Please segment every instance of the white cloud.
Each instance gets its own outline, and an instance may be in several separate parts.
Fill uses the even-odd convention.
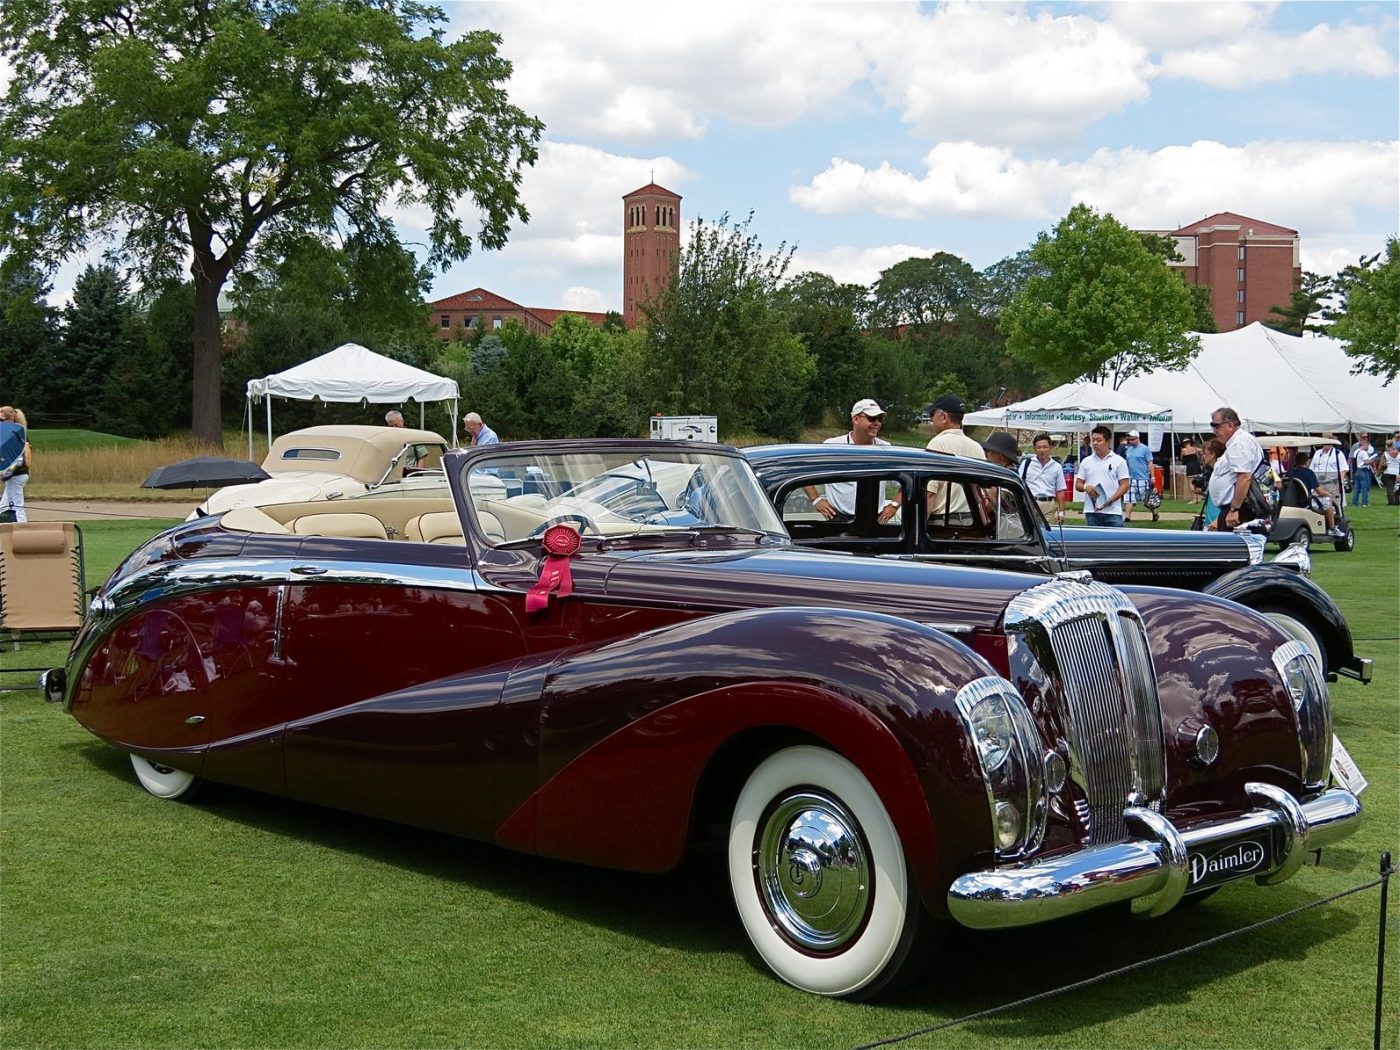
[[[914,10],[867,40],[886,101],[897,107],[916,133],[925,137],[970,138],[995,142],[1053,141],[1075,136],[1091,123],[1148,97],[1152,68],[1147,50],[1110,23],[1079,14],[1055,17],[1045,11],[1032,16],[1016,5],[943,6],[929,14]]]
[[[840,283],[871,285],[883,271],[897,263],[912,257],[926,257],[935,254],[939,249],[902,244],[864,247],[844,246],[823,250],[806,250],[799,248],[794,253],[789,273],[795,275],[807,272],[818,272],[827,274]]]
[[[1362,256],[1370,256],[1385,249],[1383,240],[1363,235],[1330,234],[1301,240],[1301,266],[1304,270],[1327,275],[1334,275],[1347,266],[1358,263]]]
[[[1217,0],[1189,3],[1184,1],[1118,2],[1095,5],[1111,21],[1132,38],[1156,50],[1167,49],[1230,39],[1246,34],[1263,33],[1279,4],[1272,2],[1223,2]]]
[[[603,136],[615,141],[704,137],[715,121],[772,129],[829,113],[881,107],[891,110],[919,137],[1014,144],[1073,140],[1096,121],[1149,98],[1153,78],[1163,74],[1233,89],[1304,73],[1339,72],[1374,77],[1391,75],[1396,65],[1385,44],[1394,20],[1378,16],[1374,25],[1320,24],[1300,34],[1271,31],[1276,3],[1115,3],[1071,6],[1061,14],[1016,3],[736,3],[723,0],[709,4],[565,3],[550,2],[461,4],[453,12],[457,29],[488,27],[502,33],[502,51],[514,64],[511,100],[544,120],[555,138]]]
[[[659,136],[699,137],[716,116],[766,128],[787,123],[833,100],[866,73],[866,61],[849,36],[862,10],[850,5],[745,4],[665,5],[635,3],[597,4],[536,2],[515,4],[461,5],[455,12],[458,27],[489,26],[503,35],[503,52],[516,66],[510,89],[513,101],[545,120],[555,134],[641,139]]]
[[[580,286],[572,286],[564,289],[560,308],[568,310],[602,312],[612,308],[602,292],[595,288]]]
[[[1196,80],[1218,88],[1233,89],[1249,87],[1262,83],[1286,80],[1298,75],[1335,73],[1376,77],[1393,76],[1397,62],[1382,42],[1382,29],[1377,26],[1360,26],[1344,23],[1338,26],[1319,24],[1302,33],[1290,36],[1255,31],[1209,46],[1165,53],[1161,59],[1161,73],[1165,77]]]
[[[1400,142],[1258,142],[1236,147],[1205,141],[1153,151],[1101,149],[1079,162],[1021,158],[1012,152],[966,143],[941,143],[926,155],[923,173],[902,172],[885,164],[871,170],[839,158],[805,185],[790,188],[790,199],[799,207],[827,216],[870,212],[903,220],[964,213],[1052,220],[1078,200],[1109,211],[1131,227],[1166,228],[1227,209],[1303,230],[1344,231],[1355,227],[1358,208],[1397,209],[1396,169],[1400,164]]]

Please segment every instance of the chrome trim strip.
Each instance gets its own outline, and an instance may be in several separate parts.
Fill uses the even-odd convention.
[[[1153,811],[1131,807],[1124,812],[1125,821],[1142,836],[1020,865],[968,873],[953,881],[946,896],[952,918],[969,928],[994,929],[1036,924],[1121,901],[1153,898],[1134,910],[1147,916],[1162,914],[1178,901],[1186,855],[1247,830],[1285,832],[1291,848],[1275,858],[1275,868],[1255,877],[1261,883],[1276,883],[1294,873],[1306,852],[1345,838],[1358,829],[1362,813],[1360,802],[1348,791],[1333,788],[1301,804],[1275,786],[1250,782],[1245,791],[1262,806],[1230,820],[1198,825],[1182,832]]]

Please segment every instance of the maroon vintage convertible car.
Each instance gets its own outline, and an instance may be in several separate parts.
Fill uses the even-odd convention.
[[[698,838],[721,837],[739,917],[764,963],[794,986],[828,995],[871,997],[923,956],[916,944],[943,919],[982,929],[1029,924],[1120,901],[1151,917],[1236,877],[1274,884],[1296,873],[1306,852],[1350,834],[1361,815],[1357,798],[1329,782],[1331,719],[1327,686],[1308,648],[1245,607],[1207,596],[1147,587],[1112,588],[1074,573],[1046,580],[986,569],[886,561],[794,548],[745,460],[732,449],[673,442],[512,443],[447,456],[451,497],[411,496],[246,508],[173,527],[131,554],[101,588],[65,668],[47,674],[45,690],[95,734],[130,753],[141,784],[160,797],[188,799],[204,780],[227,783],[478,838],[551,857],[638,871],[670,870]]]

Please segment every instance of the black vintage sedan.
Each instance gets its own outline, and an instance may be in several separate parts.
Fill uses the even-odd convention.
[[[1356,657],[1349,629],[1336,603],[1308,575],[1308,552],[1294,548],[1266,565],[1264,537],[1229,533],[1049,526],[1018,474],[987,462],[904,447],[804,444],[751,447],[745,453],[793,539],[805,546],[893,558],[979,566],[1048,575],[1080,569],[1109,584],[1146,584],[1198,591],[1234,600],[1265,614],[1322,658],[1329,678],[1342,675],[1369,682],[1372,661]],[[815,509],[814,499],[829,494],[838,513],[830,519]]]

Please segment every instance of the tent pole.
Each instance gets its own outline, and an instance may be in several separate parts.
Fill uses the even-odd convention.
[[[452,439],[452,446],[455,448],[458,444],[457,424],[458,418],[458,410],[459,404],[458,399],[454,398],[451,402],[451,417]]]
[[[266,394],[266,422],[268,446],[270,451],[272,444],[271,402],[271,393]]]
[[[245,397],[245,418],[247,426],[248,438],[248,459],[251,461],[253,457],[253,436],[252,401],[250,397]]]
[[[425,416],[425,404],[421,401],[419,402],[420,408],[420,429],[426,429]]]

